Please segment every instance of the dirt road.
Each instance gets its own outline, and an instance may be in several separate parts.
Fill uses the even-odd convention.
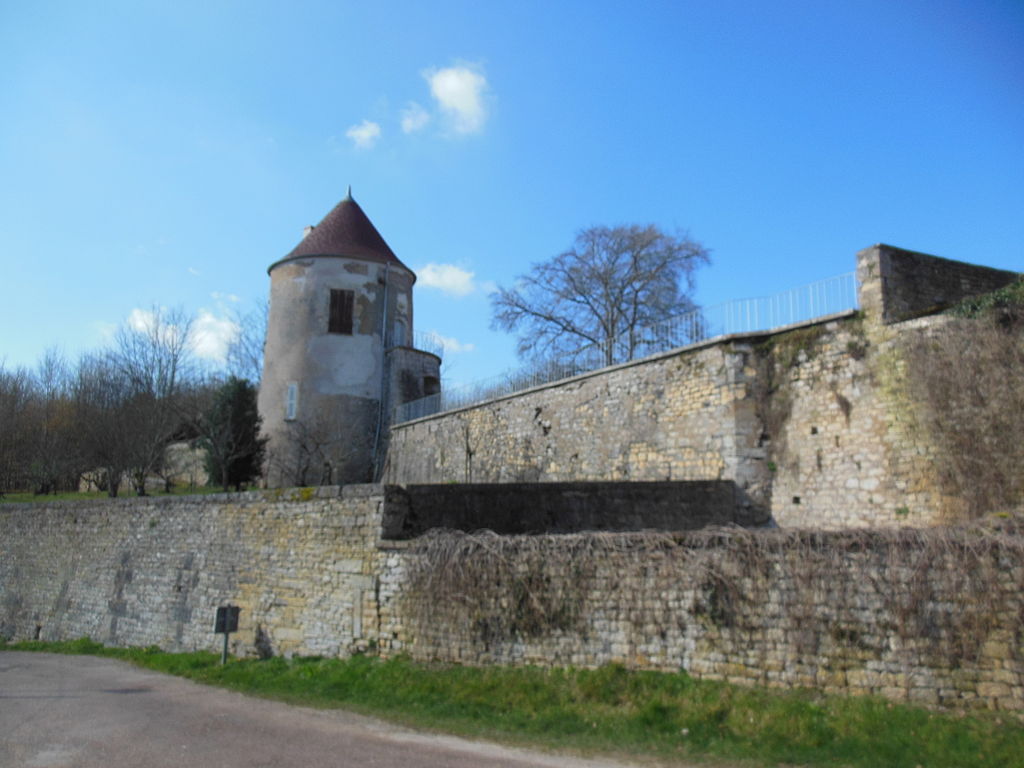
[[[251,768],[318,768],[332,766],[367,768],[533,768],[623,768],[626,764],[543,754],[450,737],[419,733],[351,713],[307,709],[253,698],[145,670],[111,659],[17,652],[0,652],[0,768]]]

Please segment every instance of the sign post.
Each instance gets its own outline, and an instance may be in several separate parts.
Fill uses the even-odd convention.
[[[218,607],[216,611],[215,626],[214,633],[223,633],[224,637],[221,664],[226,664],[228,649],[228,635],[232,632],[237,632],[240,608],[229,604],[230,605]]]

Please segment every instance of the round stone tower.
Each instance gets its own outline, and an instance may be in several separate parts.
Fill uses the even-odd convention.
[[[380,474],[392,409],[398,405],[439,391],[439,356],[412,348],[413,311],[412,288],[416,275],[398,259],[351,195],[351,191],[317,226],[308,228],[303,239],[286,257],[270,265],[271,291],[263,374],[258,401],[264,435],[268,438],[266,480],[270,487],[371,482]]]

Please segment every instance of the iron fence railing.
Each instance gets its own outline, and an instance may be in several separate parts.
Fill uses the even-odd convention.
[[[850,272],[767,297],[737,300],[695,310],[661,322],[622,334],[604,343],[587,346],[537,367],[509,372],[457,388],[446,388],[440,393],[395,407],[393,423],[400,423],[502,396],[611,365],[645,357],[719,336],[747,332],[765,331],[857,308],[857,284],[854,272]]]
[[[412,341],[415,349],[422,350],[434,354],[440,358],[444,355],[444,341],[437,335],[430,332],[414,331]]]
[[[410,346],[414,349],[429,352],[443,359],[444,352],[444,340],[436,334],[429,332],[413,331],[411,340],[407,338],[405,331],[396,329],[385,337],[385,348],[390,349],[396,347],[405,347]]]

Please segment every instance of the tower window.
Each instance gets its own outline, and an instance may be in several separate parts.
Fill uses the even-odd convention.
[[[297,382],[289,382],[287,386],[285,408],[285,420],[292,420],[296,419],[298,400],[298,386]]]
[[[398,319],[395,323],[393,340],[392,341],[392,346],[406,346],[407,342],[406,337],[406,326],[404,320]]]
[[[328,328],[328,333],[352,335],[353,331],[353,314],[354,292],[350,290],[331,289]]]

